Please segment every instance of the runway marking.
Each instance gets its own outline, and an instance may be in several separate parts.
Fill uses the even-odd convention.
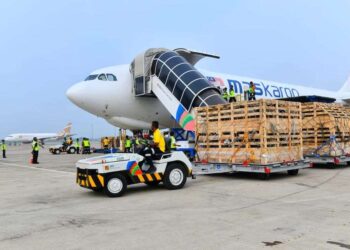
[[[36,165],[34,166],[23,165],[21,164],[0,162],[1,165],[6,166],[8,165],[11,166],[19,167],[32,170],[36,170],[50,172],[63,174],[76,175],[76,173],[74,172],[70,172],[58,170],[42,168],[36,167]]]

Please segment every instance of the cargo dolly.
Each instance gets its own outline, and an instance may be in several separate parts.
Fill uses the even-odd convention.
[[[325,155],[305,155],[304,158],[309,161],[311,165],[326,165],[332,168],[336,167],[337,166],[343,166],[350,165],[350,156],[348,155],[335,156]]]
[[[307,168],[311,166],[309,161],[305,160],[300,161],[294,161],[279,163],[262,165],[260,164],[243,164],[209,163],[194,163],[192,167],[194,176],[199,175],[211,174],[226,173],[234,173],[239,172],[254,173],[259,174],[265,179],[269,179],[270,175],[275,173],[286,172],[290,175],[297,175],[300,169]]]

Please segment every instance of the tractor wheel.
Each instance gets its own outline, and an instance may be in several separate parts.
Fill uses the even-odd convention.
[[[72,147],[68,149],[68,154],[75,154],[76,150],[74,147]]]
[[[126,179],[123,175],[117,174],[113,174],[106,178],[107,180],[105,183],[104,191],[107,196],[112,197],[118,197],[122,196],[125,192],[126,191],[127,183]]]
[[[167,189],[171,190],[180,189],[185,185],[187,179],[188,171],[186,171],[186,167],[185,167],[180,163],[169,163],[164,174],[164,185]]]
[[[54,154],[60,154],[62,152],[58,149],[55,149],[54,152]]]

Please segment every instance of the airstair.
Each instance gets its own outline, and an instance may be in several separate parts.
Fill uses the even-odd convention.
[[[191,112],[193,107],[207,106],[227,103],[222,97],[219,90],[208,81],[206,77],[201,74],[193,65],[204,57],[209,57],[218,58],[217,56],[205,53],[192,51],[184,49],[171,50],[159,48],[157,49],[150,49],[143,53],[137,56],[131,64],[130,70],[134,80],[134,94],[138,97],[157,97],[164,107],[169,111],[172,116],[183,129],[193,131],[195,130],[195,123]]]

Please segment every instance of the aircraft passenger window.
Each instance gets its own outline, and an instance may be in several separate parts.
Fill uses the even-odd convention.
[[[104,74],[100,74],[98,77],[98,79],[103,81],[107,81],[106,75]]]
[[[115,75],[111,74],[107,74],[107,79],[110,81],[117,81],[117,79]]]
[[[88,81],[96,79],[98,75],[96,74],[92,74],[94,75],[90,75],[84,80],[87,81]]]

